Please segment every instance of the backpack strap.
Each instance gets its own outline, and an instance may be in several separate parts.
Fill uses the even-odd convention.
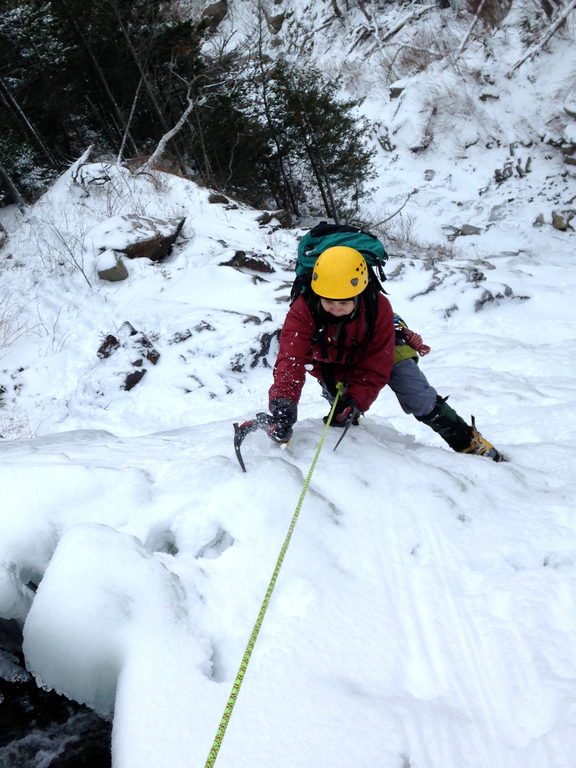
[[[302,293],[304,299],[314,319],[315,327],[312,340],[319,344],[322,356],[327,358],[326,326],[322,323],[318,314],[318,305],[319,299],[308,285]],[[378,291],[370,283],[361,295],[364,308],[366,323],[366,340],[374,335],[375,326],[378,312]],[[342,342],[344,334],[344,324],[341,324],[336,341],[337,353],[337,362],[341,362],[347,349]],[[348,350],[347,359],[343,362],[352,362],[358,342],[352,342],[352,349]]]
[[[363,292],[365,307],[367,326],[367,338],[370,338],[374,333],[378,311],[378,294],[380,291],[384,293],[383,288],[374,283],[369,283],[367,289]]]
[[[310,275],[300,274],[295,277],[291,288],[289,304],[291,305],[302,293],[308,304],[309,304],[306,294],[310,288],[310,293],[312,293],[310,286]]]

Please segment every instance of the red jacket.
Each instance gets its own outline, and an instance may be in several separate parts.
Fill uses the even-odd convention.
[[[347,322],[336,322],[326,326],[325,342],[321,343],[316,337],[317,324],[305,299],[301,295],[292,305],[286,317],[280,336],[280,347],[273,374],[274,382],[269,391],[269,400],[287,398],[298,404],[307,371],[320,380],[325,379],[321,367],[327,364],[335,382],[342,381],[346,387],[346,393],[355,400],[362,412],[367,411],[383,387],[388,383],[393,363],[395,342],[393,312],[387,297],[378,293],[377,315],[372,335],[367,336],[367,324],[364,297],[360,296],[355,318]],[[336,344],[339,332],[342,336]]]

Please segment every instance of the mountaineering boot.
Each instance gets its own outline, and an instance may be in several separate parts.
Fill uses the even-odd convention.
[[[472,453],[485,456],[496,461],[502,461],[503,457],[492,444],[487,441],[478,431],[475,426],[474,418],[472,426],[468,425],[447,403],[445,398],[438,396],[436,406],[428,415],[416,418],[431,428],[441,436],[454,451],[464,453]]]
[[[482,436],[480,432],[476,429],[474,417],[472,417],[472,438],[468,447],[461,451],[463,453],[471,453],[488,457],[497,462],[504,461],[504,456],[487,440]]]

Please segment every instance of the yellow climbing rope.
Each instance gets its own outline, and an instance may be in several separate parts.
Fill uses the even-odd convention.
[[[343,389],[342,383],[337,383],[337,392],[304,484],[290,524],[276,563],[275,567],[244,653],[210,751],[204,768],[213,768],[215,763],[241,686],[259,633],[289,545],[296,525],[301,508],[330,425],[335,411],[336,406]]]

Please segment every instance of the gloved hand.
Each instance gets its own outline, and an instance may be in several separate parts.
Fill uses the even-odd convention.
[[[420,356],[425,356],[432,350],[429,346],[423,343],[422,337],[417,333],[404,327],[402,331],[403,338],[409,346],[416,350]]]
[[[347,395],[343,395],[339,399],[330,425],[334,427],[346,427],[349,421],[356,425],[358,424],[358,417],[362,414],[355,400],[351,397]],[[328,418],[329,417],[324,417],[325,424]]]
[[[292,426],[297,420],[297,405],[291,400],[287,398],[276,398],[269,403],[272,421],[268,429],[268,434],[271,439],[279,443],[287,443],[291,438],[293,433]]]

